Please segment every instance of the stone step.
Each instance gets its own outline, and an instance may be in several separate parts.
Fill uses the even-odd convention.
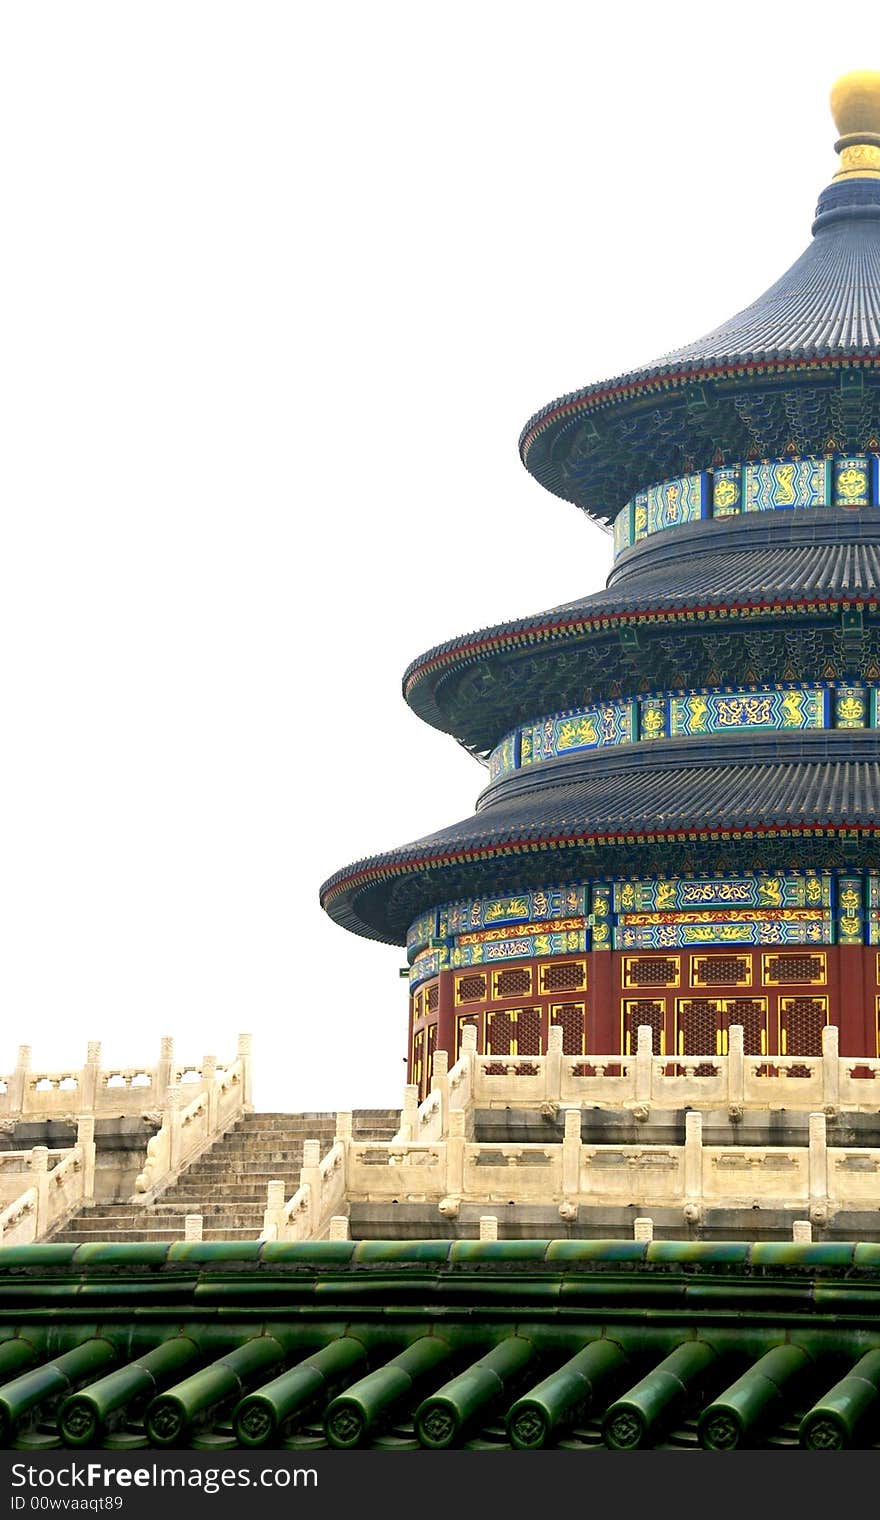
[[[67,1230],[51,1238],[53,1243],[67,1243],[83,1245],[129,1243],[170,1243],[184,1240],[182,1231],[165,1229],[153,1231],[132,1228],[117,1230],[111,1235],[99,1237],[78,1230]],[[205,1229],[203,1237],[206,1241],[232,1240],[245,1241],[256,1240],[258,1233],[248,1227]]]

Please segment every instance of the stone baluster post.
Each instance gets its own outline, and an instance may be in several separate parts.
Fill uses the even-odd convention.
[[[95,1129],[95,1119],[93,1113],[78,1115],[76,1143],[81,1150],[82,1158],[83,1192],[83,1200],[86,1205],[94,1204],[95,1192],[96,1149],[94,1137]]]
[[[349,1233],[349,1220],[347,1216],[332,1216],[329,1225],[329,1239],[332,1241],[346,1241],[350,1238]]]
[[[37,1197],[34,1237],[37,1241],[44,1235],[49,1226],[49,1149],[43,1145],[31,1150],[30,1167],[33,1177],[33,1185],[36,1189]]]
[[[152,1099],[158,1107],[162,1108],[166,1105],[168,1088],[173,1084],[175,1076],[174,1069],[174,1039],[170,1036],[163,1036],[160,1042],[160,1054],[159,1061],[155,1070]]]
[[[186,1214],[184,1221],[184,1240],[187,1242],[201,1242],[203,1238],[203,1216],[199,1214]]]
[[[285,1202],[285,1185],[283,1179],[268,1180],[267,1187],[266,1205],[263,1218],[263,1233],[271,1239],[278,1239],[282,1229],[282,1221]]]
[[[635,1079],[635,1098],[638,1103],[650,1104],[652,1095],[653,1063],[653,1035],[651,1027],[647,1025],[639,1025],[637,1033],[636,1066]]]
[[[703,1187],[702,1168],[703,1163],[702,1134],[703,1115],[700,1111],[685,1113],[685,1131],[684,1184],[686,1201],[699,1203],[702,1198]]]
[[[303,1149],[303,1161],[300,1173],[300,1184],[307,1186],[309,1191],[308,1198],[309,1238],[314,1238],[323,1211],[322,1180],[320,1171],[321,1145],[318,1139],[304,1140]]]
[[[480,1216],[479,1223],[479,1240],[491,1242],[498,1240],[498,1221],[496,1216],[488,1215]]]
[[[445,1192],[449,1195],[461,1197],[464,1191],[465,1125],[466,1116],[464,1110],[451,1110],[449,1118],[449,1131],[446,1143],[447,1175]]]
[[[29,1106],[29,1098],[28,1081],[30,1072],[32,1049],[28,1043],[18,1047],[16,1067],[11,1077],[9,1096],[9,1113],[11,1118],[20,1118]]]
[[[216,1077],[217,1069],[217,1059],[215,1055],[209,1054],[204,1056],[202,1063],[202,1079],[205,1087],[207,1103],[207,1134],[209,1138],[216,1133],[218,1119],[218,1102],[219,1096]]]
[[[823,1084],[823,1101],[826,1109],[839,1107],[840,1093],[839,1031],[836,1025],[826,1025],[822,1032]]]
[[[253,1109],[252,1037],[250,1033],[240,1033],[238,1039],[238,1055],[242,1064],[242,1101],[246,1112],[251,1113]]]
[[[815,1222],[823,1222],[827,1206],[828,1185],[827,1164],[826,1115],[822,1112],[814,1112],[809,1115],[808,1145],[809,1149],[809,1188],[810,1218]]]
[[[728,1030],[727,1081],[727,1102],[730,1107],[741,1107],[744,1099],[744,1027],[739,1025],[731,1025]]]
[[[570,1108],[565,1111],[564,1120],[564,1133],[562,1145],[562,1190],[567,1199],[575,1198],[580,1192],[581,1144],[581,1108]]]
[[[100,1083],[101,1041],[88,1041],[86,1062],[79,1076],[78,1084],[79,1092],[79,1106],[82,1113],[95,1113]]]
[[[809,1220],[794,1220],[792,1226],[792,1236],[793,1242],[800,1243],[810,1243],[812,1240],[812,1226]]]
[[[640,1217],[633,1220],[633,1238],[635,1242],[652,1242],[654,1237],[654,1230],[653,1219],[649,1217]]]
[[[563,1027],[559,1024],[551,1024],[548,1031],[547,1050],[544,1063],[544,1100],[560,1102],[562,1094]]]
[[[465,1025],[462,1030],[460,1050],[460,1059],[464,1062],[466,1073],[466,1089],[472,1101],[475,1096],[475,1075],[477,1032],[475,1025]]]
[[[441,1136],[446,1136],[448,1125],[449,1102],[448,1063],[448,1052],[444,1050],[434,1051],[431,1091],[439,1096],[440,1132]]]
[[[353,1137],[353,1115],[351,1111],[337,1112],[335,1134],[335,1141],[341,1145],[343,1154],[342,1159],[342,1182],[343,1190],[347,1189],[349,1173],[350,1148]]]
[[[404,1087],[403,1105],[401,1115],[400,1135],[402,1139],[412,1141],[418,1138],[418,1123],[417,1112],[419,1104],[418,1097],[418,1087],[414,1084],[409,1084]]]
[[[162,1121],[168,1126],[169,1138],[169,1169],[173,1174],[180,1165],[182,1145],[182,1126],[181,1122],[182,1092],[180,1084],[176,1082],[168,1084],[166,1094],[166,1105]]]

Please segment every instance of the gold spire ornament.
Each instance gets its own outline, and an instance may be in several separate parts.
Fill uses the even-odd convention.
[[[880,71],[856,70],[841,76],[832,87],[830,99],[831,111],[840,136],[834,147],[840,156],[841,165],[833,180],[858,177],[880,178]]]

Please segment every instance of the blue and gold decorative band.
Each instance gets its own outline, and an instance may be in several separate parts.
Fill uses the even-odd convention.
[[[449,969],[604,950],[657,950],[711,945],[772,946],[880,944],[880,875],[869,873],[836,876],[805,871],[779,875],[763,874],[736,878],[693,877],[622,880],[523,892],[510,897],[449,903],[419,918],[409,934],[410,984],[413,988]]]
[[[507,734],[489,756],[490,781],[540,762],[583,750],[663,739],[718,735],[745,730],[752,732],[820,730],[834,728],[878,727],[878,688],[827,683],[793,684],[715,688],[599,704],[548,717]]]
[[[727,517],[745,512],[831,506],[851,508],[880,505],[880,456],[868,453],[776,459],[721,466],[674,478],[639,492],[621,509],[614,521],[614,558],[631,546],[664,529],[707,518]]]

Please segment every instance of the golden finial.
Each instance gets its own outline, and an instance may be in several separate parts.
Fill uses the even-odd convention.
[[[840,137],[834,146],[841,159],[841,166],[834,179],[860,177],[880,178],[880,71],[856,70],[841,76],[832,87],[830,101],[831,109]]]

